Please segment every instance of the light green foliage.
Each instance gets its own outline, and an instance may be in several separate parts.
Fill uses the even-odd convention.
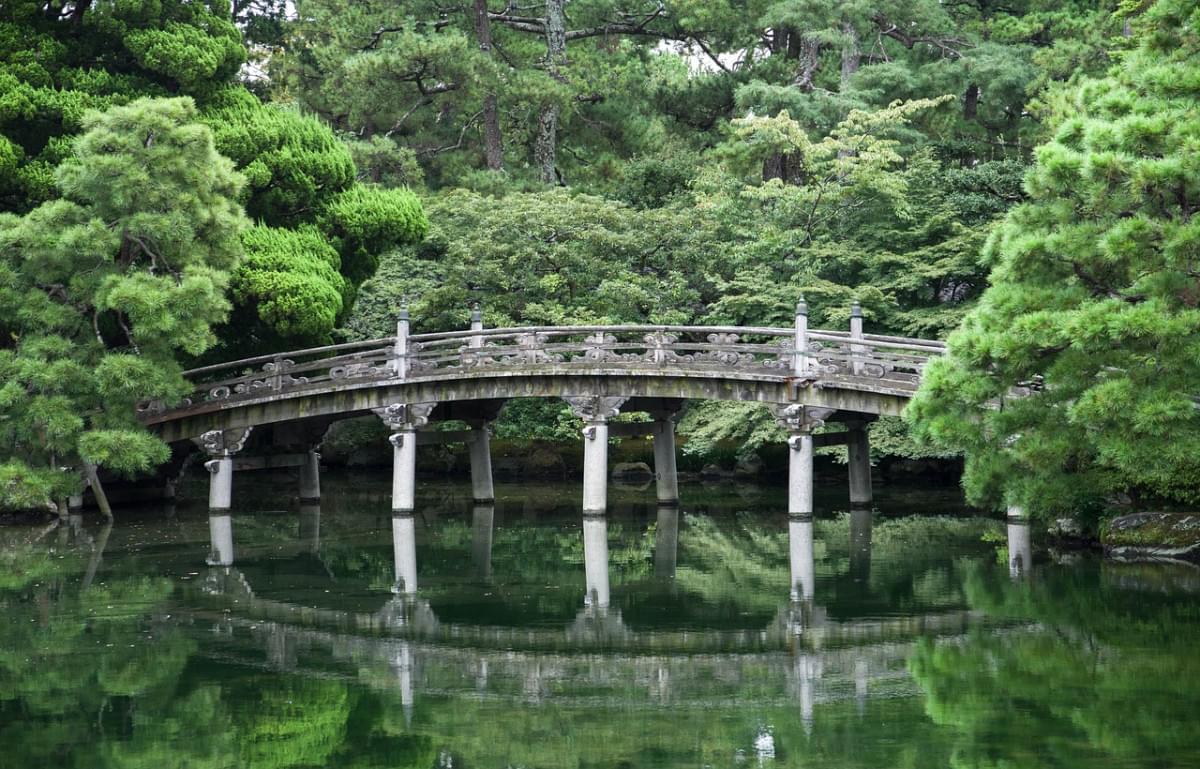
[[[43,3],[19,0],[0,7],[0,133],[6,140],[0,146],[16,149],[0,153],[16,160],[13,172],[0,175],[0,210],[27,211],[57,193],[51,173],[70,149],[64,138],[80,132],[85,112],[126,103],[141,96],[203,96],[234,76],[246,57],[238,31],[229,18],[229,6],[224,0],[182,3],[169,2],[79,3],[62,12],[47,12]]]
[[[316,119],[289,108],[263,104],[247,90],[236,86],[223,90],[205,107],[204,120],[212,128],[219,151],[234,160],[248,181],[247,214],[270,225],[287,225],[311,220],[313,211],[321,208],[329,197],[349,187],[353,183],[355,171],[349,151],[326,126]]]
[[[1193,87],[1200,63],[1196,10],[1191,3],[1158,2],[1132,22],[1141,43],[1107,79],[1082,82],[1052,141],[1040,148],[1026,185],[1031,201],[1014,210],[990,240],[985,255],[994,266],[991,289],[950,340],[950,357],[931,366],[909,416],[925,438],[968,452],[965,486],[979,503],[1018,505],[1048,515],[1095,509],[1123,491],[1182,501],[1200,500],[1200,412],[1194,399],[1200,368],[1200,283],[1195,270],[1198,230],[1190,201],[1199,195],[1197,153],[1200,102]],[[1011,390],[1037,379],[1037,387],[1025,396]]]
[[[971,568],[963,583],[971,608],[1027,627],[1004,635],[977,632],[956,643],[922,641],[909,661],[909,670],[925,692],[928,717],[957,734],[952,765],[967,767],[1052,763],[1101,766],[1148,759],[1170,766],[1184,766],[1200,747],[1195,731],[1185,727],[1198,702],[1191,683],[1200,672],[1186,642],[1197,630],[1197,616],[1191,602],[1149,590],[1131,590],[1121,577],[1098,579],[1091,566],[1042,572],[1034,582],[1012,583],[996,569]],[[1130,701],[1142,703],[1131,710]]]
[[[357,284],[375,273],[378,253],[403,245],[420,241],[428,233],[429,223],[419,199],[407,189],[391,189],[361,184],[350,188],[328,199],[323,216],[326,228],[341,244],[343,259],[349,263],[344,265],[343,270],[350,280]]]
[[[22,216],[0,218],[0,402],[5,488],[0,490],[0,505],[28,506],[32,492],[53,499],[78,487],[78,477],[58,470],[88,462],[126,473],[147,470],[168,458],[167,448],[136,425],[136,404],[150,400],[173,400],[186,389],[175,356],[202,354],[215,340],[210,327],[224,318],[230,308],[223,294],[240,253],[244,217],[236,200],[243,180],[214,148],[210,131],[195,122],[196,112],[190,98],[163,100],[144,99],[84,118],[87,131],[77,141],[74,154],[57,169],[61,197]]]
[[[210,100],[202,118],[212,127],[219,151],[232,158],[248,180],[246,211],[261,224],[247,233],[245,243],[248,257],[235,277],[234,295],[237,305],[218,356],[222,358],[328,342],[337,322],[345,315],[357,285],[374,273],[380,252],[421,239],[428,226],[418,199],[404,189],[387,190],[357,183],[351,152],[328,126],[292,107],[265,104],[241,86],[224,89]]]
[[[260,225],[247,230],[242,238],[246,256],[233,278],[232,293],[240,305],[254,307],[256,315],[282,335],[319,338],[328,334],[342,309],[348,286],[339,271],[340,256],[319,231],[311,226],[294,229],[277,228]]]
[[[469,301],[478,297],[484,300],[485,322],[491,326],[634,321],[675,322],[683,320],[697,293],[684,277],[698,245],[694,236],[671,211],[648,216],[614,201],[562,191],[509,195],[500,200],[459,189],[428,200],[431,235],[415,252],[399,251],[387,256],[377,278],[365,284],[348,326],[354,336],[364,338],[394,333],[395,315],[402,295],[413,299],[412,315],[417,329],[455,328],[464,325]]]

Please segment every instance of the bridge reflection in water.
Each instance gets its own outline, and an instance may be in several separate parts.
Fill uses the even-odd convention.
[[[941,341],[866,334],[861,307],[851,306],[848,330],[809,329],[806,303],[798,302],[792,327],[682,326],[645,325],[485,328],[477,307],[467,330],[412,334],[407,310],[401,311],[393,337],[274,354],[202,367],[185,373],[195,391],[177,403],[141,403],[140,418],[181,456],[197,447],[208,455],[210,509],[230,509],[235,471],[298,466],[300,499],[314,501],[320,498],[318,445],[336,421],[375,414],[388,427],[392,449],[392,510],[401,514],[415,511],[417,446],[433,443],[462,443],[468,445],[474,500],[487,503],[494,499],[488,428],[511,398],[560,398],[583,423],[583,511],[598,514],[607,510],[608,439],[622,436],[653,437],[657,502],[678,503],[674,419],[690,400],[748,401],[768,407],[788,437],[789,514],[813,514],[813,451],[823,446],[846,445],[849,501],[853,505],[870,505],[872,497],[868,425],[882,415],[899,415],[916,390],[928,360],[945,353]],[[615,422],[621,413],[649,415],[644,421]],[[435,429],[447,421],[469,429]],[[822,432],[827,424],[843,428]]]
[[[240,628],[259,643],[266,663],[243,651],[242,664],[264,664],[270,669],[304,670],[305,650],[321,649],[370,672],[369,682],[398,690],[407,719],[422,694],[516,699],[530,704],[571,699],[566,690],[611,691],[614,700],[627,698],[629,688],[643,688],[646,704],[686,702],[694,705],[738,695],[740,684],[753,680],[754,701],[760,705],[793,703],[807,728],[811,728],[816,704],[854,698],[861,715],[870,696],[906,696],[918,693],[905,665],[919,637],[964,635],[971,627],[995,624],[979,613],[965,610],[863,619],[832,619],[817,590],[813,517],[790,516],[787,522],[789,590],[773,620],[765,627],[741,629],[640,629],[627,623],[611,600],[608,517],[583,515],[581,531],[585,588],[574,619],[562,627],[489,625],[442,620],[421,590],[417,557],[418,515],[394,515],[391,521],[395,582],[392,597],[375,611],[322,608],[261,597],[236,563],[233,520],[227,511],[210,515],[210,568],[201,591],[204,604],[220,608],[218,623],[230,629]],[[675,580],[680,526],[678,507],[660,505],[654,517],[653,580],[666,585]],[[495,505],[475,504],[470,514],[470,571],[479,581],[491,581]],[[859,509],[849,520],[849,579],[864,582],[870,579],[873,512]],[[1028,522],[1010,519],[1007,529],[1010,573],[1014,579],[1028,579],[1031,556]],[[320,551],[320,507],[303,505],[298,522],[298,553]]]

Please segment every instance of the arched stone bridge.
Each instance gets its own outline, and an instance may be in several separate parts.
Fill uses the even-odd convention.
[[[619,435],[654,435],[659,502],[677,501],[673,417],[685,400],[751,401],[767,404],[791,436],[790,513],[807,515],[812,509],[812,451],[815,445],[846,443],[850,449],[851,503],[870,503],[870,470],[865,424],[880,415],[898,415],[917,387],[925,362],[944,351],[942,342],[863,333],[862,312],[854,305],[848,331],[809,330],[805,303],[798,304],[793,328],[755,327],[620,325],[484,329],[477,309],[468,330],[411,335],[407,310],[401,313],[395,337],[262,356],[186,371],[196,390],[179,405],[148,404],[141,417],[168,442],[194,440],[211,455],[210,508],[229,508],[234,457],[255,427],[274,425],[325,427],[332,421],[375,413],[393,430],[394,464],[393,508],[400,512],[412,510],[417,442],[466,441],[470,446],[476,499],[490,500],[492,483],[486,426],[509,398],[561,397],[585,423],[584,512],[601,512],[606,508],[607,437]],[[318,497],[317,456],[312,450],[300,462],[302,498]],[[430,421],[464,420],[471,431],[423,431]],[[608,424],[621,411],[650,413],[654,421]],[[846,423],[846,432],[813,436],[812,430],[830,420]]]

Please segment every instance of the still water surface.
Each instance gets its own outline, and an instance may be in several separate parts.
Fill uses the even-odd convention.
[[[499,486],[496,506],[472,507],[467,486],[424,484],[421,511],[412,521],[393,521],[385,481],[360,477],[326,480],[322,505],[299,507],[267,485],[239,481],[239,510],[212,521],[200,506],[126,513],[109,529],[90,519],[63,526],[0,529],[0,767],[746,767],[1200,767],[1199,575],[1186,567],[1118,565],[1086,557],[1029,559],[1024,531],[965,513],[953,495],[925,490],[880,494],[874,514],[839,512],[833,495],[812,522],[788,521],[779,490],[750,486],[684,486],[681,512],[644,503],[654,490],[619,489],[606,519],[581,519],[575,484]]]

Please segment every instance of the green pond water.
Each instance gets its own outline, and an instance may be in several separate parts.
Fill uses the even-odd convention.
[[[321,505],[298,505],[292,481],[239,476],[232,516],[210,517],[201,503],[122,511],[111,528],[90,515],[57,525],[0,528],[0,767],[389,767],[1200,767],[1200,573],[1186,566],[1120,564],[1030,547],[1027,529],[973,516],[950,490],[881,489],[875,512],[841,512],[844,489],[829,489],[813,521],[788,521],[780,488],[739,485],[683,486],[680,510],[655,508],[652,488],[614,487],[606,519],[580,516],[577,485],[498,485],[495,506],[472,506],[467,485],[421,482],[420,512],[411,519],[392,519],[386,475],[327,477]]]

